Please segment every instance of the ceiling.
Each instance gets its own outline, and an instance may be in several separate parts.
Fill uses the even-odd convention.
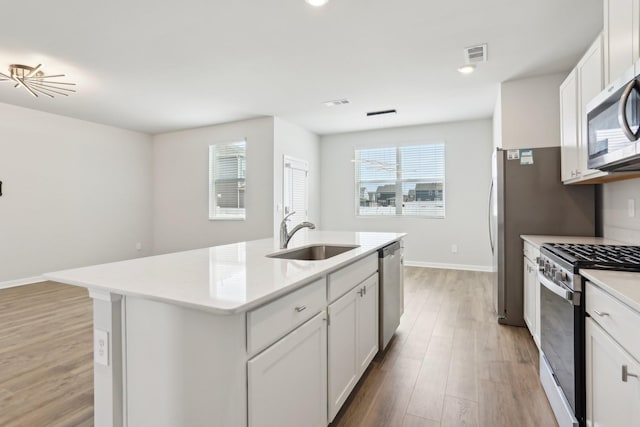
[[[6,73],[9,63],[42,64],[46,74],[67,73],[67,80],[76,82],[78,92],[69,97],[33,98],[24,89],[16,90],[8,82],[0,82],[0,102],[7,103],[153,134],[273,114],[319,134],[488,117],[492,115],[499,81],[570,70],[602,28],[602,0],[469,0],[437,1],[415,0],[332,0],[322,8],[311,7],[302,0],[119,0],[103,1],[69,0],[61,2],[9,2],[3,6],[3,21],[0,30],[0,71]],[[480,64],[475,73],[464,77],[455,70],[463,63],[463,47],[488,42],[488,63]],[[397,115],[367,119],[366,111],[397,108]],[[328,108],[321,102],[346,97],[352,104]]]

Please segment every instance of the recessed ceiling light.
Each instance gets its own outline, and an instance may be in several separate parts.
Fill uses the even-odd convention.
[[[463,74],[471,74],[475,69],[475,65],[473,64],[466,64],[458,68],[458,71]]]
[[[305,0],[307,3],[315,7],[320,7],[328,3],[329,0]]]

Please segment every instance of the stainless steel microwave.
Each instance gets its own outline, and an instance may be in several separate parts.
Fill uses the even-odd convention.
[[[587,104],[588,156],[588,168],[606,171],[636,171],[640,170],[640,111],[640,75],[636,74],[635,69],[631,68],[622,77]]]

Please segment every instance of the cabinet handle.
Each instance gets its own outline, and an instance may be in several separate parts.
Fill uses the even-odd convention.
[[[307,307],[303,305],[303,306],[294,307],[297,312],[301,312],[305,310]]]
[[[623,382],[627,382],[628,381],[628,377],[633,377],[638,378],[638,376],[637,374],[633,374],[628,372],[628,366],[626,365],[622,365],[622,380]]]
[[[364,291],[363,289],[365,288],[361,288],[358,291],[358,295],[359,293],[360,297],[363,297],[364,295]]]
[[[595,309],[594,310],[595,314],[596,314],[601,317],[609,316],[610,314],[606,312],[601,312]]]

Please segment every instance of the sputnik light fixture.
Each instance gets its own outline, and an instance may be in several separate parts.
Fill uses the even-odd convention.
[[[55,94],[60,95],[67,96],[71,93],[77,92],[74,90],[75,83],[53,81],[49,79],[65,77],[65,74],[51,75],[46,75],[41,69],[43,64],[40,64],[35,67],[17,64],[13,64],[9,66],[9,74],[0,73],[0,81],[8,81],[15,84],[14,87],[17,88],[24,87],[29,93],[35,97],[39,97],[39,94],[45,95],[54,99]]]

